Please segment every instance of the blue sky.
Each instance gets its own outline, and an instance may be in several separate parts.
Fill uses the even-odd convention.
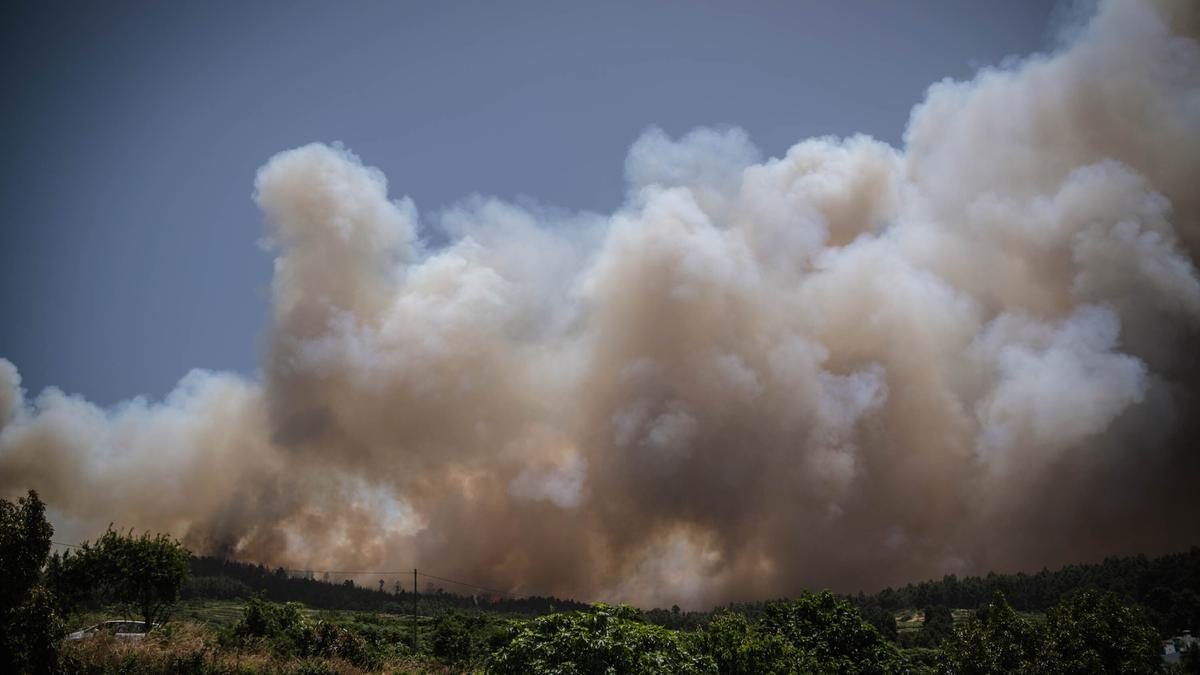
[[[911,108],[937,79],[969,77],[979,67],[1053,46],[1053,2],[851,2],[360,3],[266,2],[24,2],[8,7],[0,32],[0,71],[4,86],[0,261],[0,356],[16,363],[31,393],[51,384],[106,405],[139,394],[160,397],[191,367],[255,372],[266,315],[271,259],[256,243],[262,235],[261,218],[251,200],[254,173],[273,153],[313,141],[341,141],[388,176],[393,198],[409,194],[426,214],[473,193],[529,198],[566,208],[610,211],[622,202],[624,153],[641,132],[655,125],[676,136],[698,125],[738,125],[770,156],[809,136],[863,132],[898,146]]]

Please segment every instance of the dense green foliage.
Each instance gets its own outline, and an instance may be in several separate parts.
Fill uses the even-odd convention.
[[[898,651],[881,637],[878,631],[849,604],[827,592],[816,594],[805,594],[795,600],[767,602],[760,618],[752,622],[742,615],[731,612],[721,614],[706,626],[699,640],[703,652],[711,656],[722,673],[780,673],[803,672],[852,673],[888,673],[904,671],[904,662]]]
[[[407,618],[363,612],[315,612],[296,603],[278,604],[252,598],[235,624],[208,628],[205,645],[185,637],[198,626],[175,623],[144,643],[103,652],[97,644],[72,643],[73,665],[86,672],[197,673],[260,672],[285,673],[340,672],[640,673],[931,673],[1065,675],[1080,673],[1163,673],[1152,629],[1137,608],[1122,604],[1116,595],[1084,590],[1065,600],[1041,620],[1020,615],[998,595],[980,616],[961,621],[940,649],[917,648],[899,651],[882,639],[851,605],[828,594],[806,594],[795,600],[771,602],[758,620],[728,611],[717,615],[702,631],[675,631],[646,623],[642,614],[633,608],[598,605],[585,612],[558,613],[531,619],[505,619],[489,613],[447,614],[437,619],[422,619],[420,645],[412,651]]]
[[[827,592],[805,593],[794,599],[731,606],[713,613],[582,605],[553,598],[501,599],[457,595],[429,587],[421,594],[319,581],[257,566],[195,558],[170,537],[108,533],[66,554],[48,555],[52,531],[36,493],[14,503],[0,500],[0,668],[3,672],[170,673],[331,673],[382,672],[609,673],[931,673],[1065,675],[1088,673],[1164,673],[1159,639],[1196,618],[1198,550],[1150,561],[1139,556],[1033,575],[992,575],[960,581],[953,577],[870,596],[843,598]],[[76,628],[135,611],[152,623],[162,621],[181,594],[193,598],[213,598],[226,618],[208,625],[176,621],[133,643],[101,638],[62,643],[65,625]],[[939,602],[951,598],[972,600],[980,585],[1017,588],[1026,604],[1016,609],[998,589],[987,604]],[[1200,651],[1188,651],[1172,672],[1200,672]],[[886,608],[899,597],[926,599],[898,614]],[[369,611],[316,611],[324,605]],[[1067,589],[1069,578],[1097,582]],[[1035,605],[1056,593],[1054,604]],[[1045,613],[1021,614],[1031,606]],[[419,616],[410,615],[414,598]]]
[[[1081,590],[1042,617],[1032,618],[1019,614],[999,595],[977,615],[960,621],[940,648],[899,650],[881,637],[849,602],[827,593],[805,594],[794,600],[766,603],[757,619],[726,610],[697,631],[675,631],[647,623],[635,608],[598,605],[585,612],[557,613],[531,619],[512,619],[481,611],[420,618],[420,639],[414,650],[410,637],[411,618],[378,613],[314,611],[297,603],[276,604],[253,597],[241,610],[237,623],[214,625],[215,641],[207,648],[127,650],[125,659],[137,657],[138,668],[101,671],[87,666],[88,672],[423,672],[448,668],[465,672],[578,673],[662,672],[669,673],[1003,673],[1056,674],[1120,672],[1140,673],[1163,672],[1155,633],[1139,608],[1125,604],[1114,594]],[[124,663],[110,653],[87,662]]]
[[[878,606],[890,611],[907,608],[940,605],[948,607],[973,608],[986,605],[998,591],[1018,610],[1047,610],[1079,588],[1093,588],[1111,592],[1148,608],[1150,619],[1163,635],[1172,635],[1188,629],[1200,630],[1200,546],[1187,551],[1149,559],[1145,556],[1111,557],[1100,563],[1070,565],[1054,571],[1043,570],[1035,574],[989,574],[985,576],[959,578],[951,574],[938,581],[926,581],[896,589],[889,588],[871,595],[859,594],[851,598],[858,607]]]
[[[1140,607],[1125,604],[1116,594],[1085,589],[1076,592],[1049,612],[1045,629],[1045,648],[1042,654],[1042,672],[1061,673],[1155,673],[1161,668],[1160,648],[1158,634]]]
[[[1017,672],[1035,662],[1044,642],[1040,628],[1028,619],[1021,617],[1007,602],[998,591],[988,606],[965,624],[956,628],[948,640],[943,644],[939,668],[943,673],[961,673],[965,675],[978,675]]]
[[[40,580],[41,571],[49,552],[53,530],[44,517],[45,508],[35,491],[30,491],[27,496],[14,503],[0,499],[0,570],[4,583],[0,585],[0,612],[7,612],[27,601],[32,590]]]
[[[892,612],[875,605],[869,605],[871,606],[861,607],[860,611],[867,622],[874,626],[881,636],[888,640],[895,641],[898,636],[898,631],[895,616]]]
[[[512,622],[497,619],[496,615],[477,611],[475,612],[451,612],[436,619],[430,635],[429,646],[433,655],[444,662],[456,665],[483,662],[495,651],[510,641]]]
[[[489,670],[497,673],[574,675],[620,673],[717,673],[711,658],[690,651],[685,635],[644,622],[638,611],[627,606],[613,607],[600,603],[586,611],[552,614],[537,618],[514,628],[509,642],[495,653],[489,663]]]
[[[711,655],[719,671],[733,675],[751,675],[757,673],[768,674],[793,670],[804,658],[782,635],[769,631],[759,631],[757,624],[752,624],[744,615],[731,612],[725,612],[718,615],[709,622],[699,637],[701,649]]]
[[[932,605],[925,608],[922,613],[924,618],[919,632],[905,634],[900,644],[908,647],[935,648],[939,646],[953,633],[953,617],[950,608],[940,605]]]
[[[57,643],[62,634],[62,626],[54,596],[42,583],[42,572],[50,547],[53,530],[45,518],[45,509],[36,492],[32,491],[15,503],[0,499],[0,672],[49,672],[57,667]]]
[[[899,672],[903,666],[895,649],[881,638],[878,632],[848,603],[826,592],[816,594],[805,594],[796,600],[769,603],[764,616],[759,622],[759,630],[772,632],[783,637],[787,642],[808,655],[826,672],[849,673],[880,673]]]
[[[859,594],[848,598],[877,630],[888,640],[904,639],[904,646],[935,646],[949,634],[944,608],[982,608],[999,591],[1020,611],[1046,611],[1075,589],[1087,587],[1110,591],[1147,608],[1147,615],[1163,637],[1200,627],[1200,547],[1150,560],[1142,556],[1107,559],[1101,564],[1075,565],[1035,574],[997,574],[959,579],[954,575],[869,595]],[[184,589],[184,598],[246,598],[257,592],[276,602],[299,601],[313,608],[382,611],[400,614],[412,612],[412,592],[394,585],[384,591],[296,576],[283,570],[198,556],[191,561],[194,582]],[[428,588],[417,594],[417,614],[437,616],[451,611],[476,610],[526,616],[588,608],[584,603],[552,597],[507,598],[464,595]],[[764,612],[767,602],[732,604],[713,612],[654,609],[642,611],[645,622],[679,630],[696,630],[727,609],[756,620]],[[896,634],[894,612],[908,608],[933,609],[935,617],[931,630],[908,638]]]
[[[247,604],[243,618],[232,628],[232,635],[237,644],[244,645],[247,640],[260,639],[269,643],[273,651],[278,654],[303,658],[340,658],[362,668],[371,668],[378,663],[378,654],[368,649],[367,641],[360,635],[342,626],[322,620],[311,621],[305,616],[302,605],[292,602],[281,605],[266,602],[259,598],[254,598]]]
[[[802,595],[794,600],[733,605],[713,613],[657,609],[644,612],[601,605],[580,611],[581,604],[556,599],[498,600],[459,595],[429,588],[417,596],[420,640],[414,647],[411,636],[413,595],[394,586],[390,591],[295,577],[281,570],[201,558],[191,560],[195,577],[186,590],[189,597],[242,598],[263,594],[248,604],[233,639],[244,648],[257,642],[278,658],[293,658],[314,669],[322,658],[370,669],[399,658],[424,659],[466,670],[485,668],[495,672],[710,672],[733,673],[834,672],[915,672],[998,673],[1159,672],[1162,667],[1155,627],[1163,615],[1130,602],[1134,595],[1174,603],[1177,617],[1189,617],[1187,601],[1200,559],[1191,552],[1152,561],[1139,558],[1111,559],[1101,565],[1066,568],[1074,578],[1048,572],[1037,575],[991,575],[961,582],[953,578],[906,587],[907,597],[947,598],[979,584],[1020,589],[1036,580],[1044,586],[1038,593],[1026,592],[1025,602],[1052,595],[1050,579],[1080,578],[1124,587],[1124,593],[1093,592],[1059,593],[1044,615],[1022,616],[997,592],[974,613],[933,602],[904,609],[905,629],[898,632],[896,612],[885,608],[889,593],[840,599],[828,593]],[[264,600],[306,601],[307,606],[365,609],[383,614],[358,613],[355,620],[314,619],[310,610],[298,604],[273,604]],[[1114,572],[1135,570],[1141,584],[1120,584]],[[559,607],[570,611],[523,619]],[[1147,592],[1145,584],[1172,584]]]
[[[299,659],[312,665],[316,660],[331,659],[347,663],[364,670],[378,670],[385,664],[408,658],[434,658],[441,663],[466,668],[482,664],[492,652],[508,642],[510,623],[496,614],[481,612],[450,612],[435,618],[419,617],[418,645],[413,646],[412,617],[360,612],[315,612],[299,603],[272,603],[257,596],[249,599],[236,623],[220,630],[224,647],[235,650],[264,651],[279,659]]]
[[[1157,633],[1140,608],[1124,604],[1116,594],[1086,589],[1077,591],[1049,611],[1045,624],[1036,624],[1018,615],[999,593],[989,605],[983,619],[976,617],[956,629],[944,645],[938,672],[970,675],[988,675],[1006,673],[1021,673],[1055,675],[1082,675],[1094,673],[1156,673],[1162,670]]]
[[[904,660],[850,604],[826,592],[803,595],[795,600],[768,602],[762,617],[752,622],[740,614],[726,612],[713,619],[698,633],[674,632],[645,622],[640,612],[625,606],[615,608],[599,603],[589,611],[540,617],[515,628],[511,640],[491,658],[490,669],[500,673],[622,673],[626,672],[750,674],[812,672],[835,673],[904,673]]]
[[[45,518],[45,508],[36,493],[32,491],[15,503],[0,499],[0,610],[0,671],[44,673],[60,671],[59,643],[64,633],[63,617],[93,602],[119,602],[137,611],[150,624],[161,621],[172,603],[178,599],[180,587],[187,575],[189,552],[166,535],[120,535],[110,530],[94,544],[85,544],[73,553],[49,555],[53,529]]]
[[[110,529],[95,542],[85,542],[75,550],[51,556],[46,573],[49,582],[66,606],[81,604],[94,606],[113,603],[122,604],[134,611],[149,625],[160,623],[180,596],[181,589],[189,574],[190,552],[178,542],[166,535],[122,534]]]

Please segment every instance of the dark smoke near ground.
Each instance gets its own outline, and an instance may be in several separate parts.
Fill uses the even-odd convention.
[[[275,255],[272,326],[261,377],[194,371],[161,403],[137,399],[107,411],[51,388],[29,400],[14,365],[0,360],[0,497],[36,487],[50,505],[60,539],[93,537],[109,523],[174,532],[196,551],[297,568],[428,571],[508,590],[692,607],[826,587],[848,592],[950,573],[1041,568],[1115,553],[1168,551],[1200,542],[1200,445],[1197,441],[1200,305],[1200,4],[1106,1],[1058,52],[979,73],[972,82],[937,82],[912,114],[902,150],[865,137],[809,139],[765,161],[740,130],[697,130],[678,140],[652,130],[634,143],[626,164],[628,199],[613,215],[569,214],[476,197],[423,222],[411,200],[390,200],[384,176],[339,146],[312,145],[281,153],[261,167],[255,188]]]

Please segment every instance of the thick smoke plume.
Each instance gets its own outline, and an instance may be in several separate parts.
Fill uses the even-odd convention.
[[[385,177],[339,146],[311,145],[275,155],[259,172],[255,188],[275,255],[272,322],[261,377],[194,371],[161,403],[135,399],[107,411],[51,388],[28,400],[13,364],[0,360],[0,495],[36,487],[51,506],[60,538],[92,537],[109,523],[174,532],[197,551],[298,568],[388,570],[413,568],[514,591],[697,607],[818,587],[852,591],[950,573],[1029,569],[1118,553],[1174,550],[1200,541],[1200,445],[1197,441],[1200,305],[1200,6],[1192,1],[1105,1],[1058,51],[934,86],[912,114],[902,150],[866,137],[809,139],[764,162],[741,130],[699,129],[677,140],[653,130],[634,142],[626,164],[628,199],[613,215],[575,214],[474,197],[423,222],[410,199],[390,200]]]

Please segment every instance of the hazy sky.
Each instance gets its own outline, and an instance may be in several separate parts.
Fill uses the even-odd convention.
[[[0,70],[6,102],[0,110],[4,154],[0,195],[0,355],[16,363],[31,393],[52,384],[105,405],[138,394],[161,396],[191,367],[254,372],[266,313],[271,258],[256,245],[263,228],[251,198],[255,170],[278,151],[313,141],[341,141],[389,177],[393,198],[408,194],[426,214],[473,192],[609,212],[623,199],[623,159],[630,144],[650,125],[677,135],[697,125],[741,125],[769,156],[808,136],[862,132],[899,145],[909,111],[928,85],[944,77],[965,78],[980,66],[1052,46],[1053,2],[938,2],[624,2],[584,3],[28,2],[7,6],[0,28]]]

